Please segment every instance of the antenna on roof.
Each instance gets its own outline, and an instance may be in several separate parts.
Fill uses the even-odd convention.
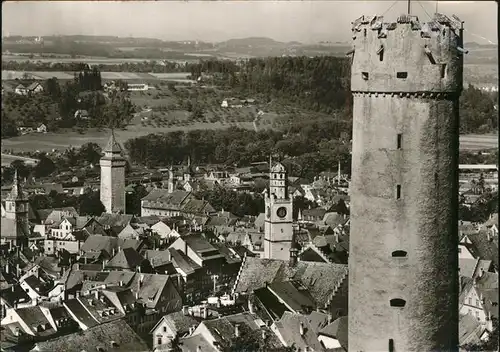
[[[408,0],[407,4],[408,8],[407,10],[408,14],[409,15],[410,15],[411,9],[411,0]]]

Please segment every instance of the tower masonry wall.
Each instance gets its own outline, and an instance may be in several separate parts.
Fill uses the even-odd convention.
[[[370,17],[364,16],[353,23],[353,39],[354,49],[352,65],[351,90],[355,92],[460,92],[462,88],[463,55],[458,48],[462,46],[462,34],[461,23],[440,14],[433,21],[422,23],[414,16],[401,16],[397,22],[389,23],[383,21],[383,17]]]
[[[458,351],[458,129],[459,125],[458,98],[462,88],[462,59],[455,49],[461,42],[456,23],[443,24],[436,21],[425,28],[437,28],[445,33],[430,30],[430,38],[421,35],[422,24],[412,22],[412,16],[403,16],[387,33],[384,43],[386,52],[381,63],[376,51],[381,46],[378,30],[369,28],[377,23],[364,17],[354,23],[356,40],[352,74],[353,110],[353,134],[351,196],[351,214],[349,272],[349,350],[358,351],[396,351]],[[425,52],[425,44],[432,49],[437,63],[446,63],[448,72],[443,76],[438,64],[431,64]],[[407,79],[397,79],[397,72],[407,72]],[[362,72],[368,72],[368,80],[362,79]]]
[[[121,159],[113,160],[102,158],[100,162],[101,168],[101,189],[100,198],[105,208],[107,213],[112,213],[125,212],[125,165],[126,161]]]

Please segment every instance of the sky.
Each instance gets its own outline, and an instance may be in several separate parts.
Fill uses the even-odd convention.
[[[2,1],[2,34],[7,35],[42,36],[51,35],[70,35],[75,34],[144,37],[175,41],[179,40],[222,41],[234,38],[257,37],[267,37],[281,41],[298,41],[306,43],[322,41],[341,42],[349,41],[351,36],[351,22],[362,15],[383,14],[388,21],[395,20],[397,16],[407,11],[407,2],[402,0],[374,1],[324,1],[318,0],[286,1],[235,1],[194,1],[187,1],[50,1]],[[473,41],[484,44],[490,42],[497,43],[497,4],[493,1],[411,1],[411,12],[423,20],[429,20],[428,14],[433,14],[438,6],[438,11],[448,15],[457,14],[465,23],[465,42]]]

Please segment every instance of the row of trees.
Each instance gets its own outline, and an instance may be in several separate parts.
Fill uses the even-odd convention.
[[[96,67],[102,72],[114,72],[161,73],[170,73],[191,72],[192,66],[196,65],[195,63],[185,62],[181,62],[152,60],[146,61],[140,62],[129,62],[117,64],[103,64],[93,65]],[[21,71],[30,71],[71,72],[78,72],[82,71],[85,64],[74,62],[68,63],[52,62],[30,61],[2,61],[2,67],[4,70]]]
[[[280,155],[290,167],[294,175],[306,177],[312,177],[318,173],[335,167],[339,160],[346,169],[350,169],[350,149],[348,139],[350,132],[350,124],[340,119],[313,123],[305,123],[292,126],[286,135],[279,131],[267,130],[257,132],[233,127],[223,130],[214,130],[209,132],[204,130],[179,131],[163,134],[154,134],[131,139],[126,142],[125,146],[133,163],[141,164],[151,167],[183,163],[189,155],[193,162],[199,164],[209,164],[213,163],[231,165],[247,165],[252,162],[268,160],[270,154]]]
[[[90,192],[82,195],[76,196],[56,192],[55,190],[46,195],[37,194],[31,196],[29,200],[34,209],[49,209],[65,207],[74,207],[80,215],[95,216],[100,216],[105,211],[105,207],[100,200],[100,196],[99,192]]]

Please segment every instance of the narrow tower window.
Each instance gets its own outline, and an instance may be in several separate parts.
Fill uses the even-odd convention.
[[[393,339],[389,339],[389,352],[394,352],[394,341]]]
[[[367,29],[364,29],[364,37],[368,36],[367,35]]]
[[[369,76],[368,72],[362,72],[362,79],[364,80],[368,80]]]
[[[396,188],[396,199],[401,199],[401,185],[397,185]]]
[[[440,68],[440,72],[441,78],[445,78],[446,76],[446,64],[442,64]]]
[[[380,45],[379,49],[377,51],[377,55],[379,55],[379,60],[382,61],[383,61],[384,47],[383,45]]]
[[[406,72],[397,72],[397,78],[402,79],[406,79],[408,77],[408,73]]]
[[[397,134],[397,149],[401,149],[402,147],[402,134]]]
[[[407,257],[407,252],[402,250],[397,250],[392,252],[392,257],[397,257],[401,258],[403,257]]]
[[[396,299],[391,299],[390,302],[391,307],[396,307],[401,308],[405,306],[406,302],[405,300],[398,298],[394,298]]]

